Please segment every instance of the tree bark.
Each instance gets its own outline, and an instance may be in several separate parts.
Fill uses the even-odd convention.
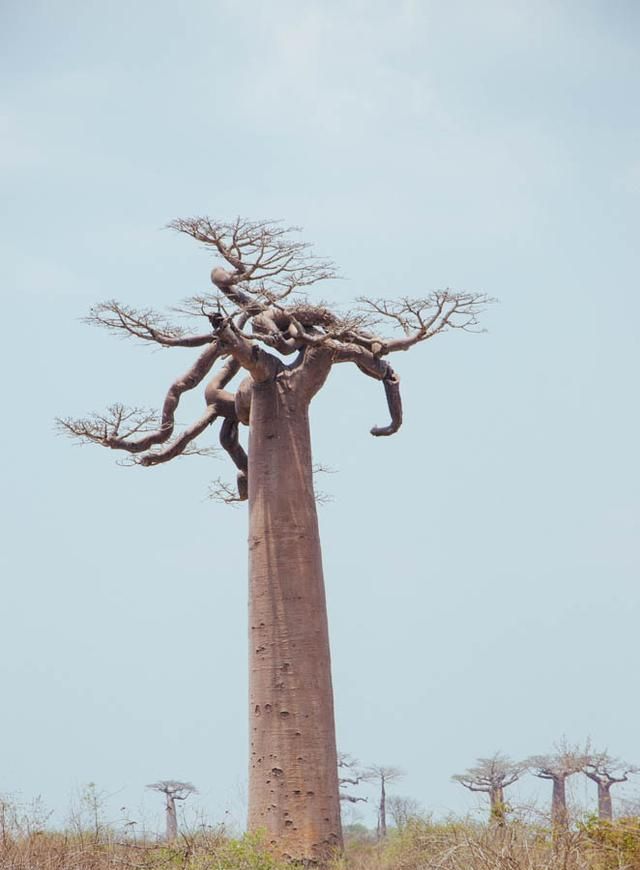
[[[173,842],[177,837],[177,817],[175,800],[173,796],[167,793],[166,798],[166,840],[169,842]]]
[[[598,812],[599,818],[611,821],[613,817],[611,791],[611,787],[612,783],[602,782],[598,781]]]
[[[385,839],[387,835],[386,812],[386,800],[385,777],[381,776],[381,793],[379,811],[379,835],[381,839]]]
[[[310,397],[293,371],[285,370],[268,380],[253,384],[251,392],[249,455],[249,616],[250,721],[249,830],[266,829],[271,845],[292,859],[322,863],[342,842],[329,641],[320,543],[313,484],[308,409]]]
[[[566,781],[565,777],[559,776],[553,778],[551,817],[552,827],[556,831],[567,827],[566,786]]]
[[[504,791],[503,787],[495,787],[490,789],[490,823],[501,827],[505,825],[505,814]]]

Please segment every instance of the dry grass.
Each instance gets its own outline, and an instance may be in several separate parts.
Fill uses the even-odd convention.
[[[196,835],[182,835],[172,844],[157,842],[126,842],[105,831],[98,835],[43,832],[37,832],[16,838],[6,837],[0,844],[0,869],[5,870],[106,870],[112,868],[135,870],[231,870],[280,870],[282,865],[265,850],[259,838],[249,836],[236,840],[215,832],[200,832]]]
[[[341,870],[640,870],[640,819],[625,819],[612,824],[592,820],[554,839],[546,828],[529,824],[515,823],[503,828],[482,826],[467,822],[434,823],[423,820],[413,820],[402,832],[396,832],[382,845],[361,843],[349,845],[345,858],[336,866]]]
[[[413,820],[401,831],[392,833],[384,843],[353,839],[347,845],[346,854],[333,862],[329,870],[640,870],[640,819],[634,818],[608,824],[591,820],[553,842],[547,829],[515,823],[503,829],[486,827],[467,822],[433,823],[426,820]],[[182,835],[173,845],[152,842],[126,842],[110,831],[60,833],[47,831],[13,832],[0,830],[0,870],[106,870],[110,868],[146,870],[282,870],[286,867],[263,848],[259,837],[228,838],[221,830]]]

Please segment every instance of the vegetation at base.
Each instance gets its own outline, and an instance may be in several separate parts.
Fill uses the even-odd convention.
[[[611,821],[592,816],[578,825],[578,830],[589,843],[593,853],[599,857],[600,863],[592,865],[600,870],[617,870],[621,868],[628,870],[635,870],[640,867],[640,816],[624,817]]]
[[[132,868],[138,870],[229,870],[291,870],[291,865],[280,861],[268,851],[261,836],[247,834],[239,838],[228,837],[220,831],[211,830],[181,835],[173,843],[127,840],[114,832],[104,831],[97,837],[94,832],[56,832],[40,831],[16,837],[6,836],[0,841],[0,870],[106,870],[110,868]]]
[[[411,820],[400,830],[391,829],[385,841],[377,842],[374,833],[359,825],[347,830],[346,854],[336,858],[325,870],[448,870],[624,870],[640,870],[640,817],[620,818],[612,822],[589,818],[554,840],[549,828],[515,821],[503,827],[478,824],[465,819],[439,822],[416,818]],[[103,870],[126,867],[137,870],[290,870],[293,865],[273,857],[259,835],[247,835],[237,838],[227,836],[223,830],[206,830],[180,835],[174,844],[126,839],[125,835],[107,829],[61,832],[44,830],[14,831],[5,827],[0,833],[0,869],[5,870]]]

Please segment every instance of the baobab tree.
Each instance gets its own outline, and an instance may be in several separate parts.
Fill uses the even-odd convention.
[[[75,437],[124,453],[132,461],[148,467],[200,450],[194,439],[221,417],[220,442],[237,468],[237,489],[222,483],[216,490],[225,498],[249,501],[250,730],[249,829],[265,828],[275,849],[296,859],[317,860],[341,844],[340,807],[328,633],[320,545],[312,476],[309,406],[335,364],[349,363],[383,385],[391,421],[371,429],[372,436],[390,436],[400,428],[402,417],[399,377],[388,361],[389,354],[407,350],[451,329],[477,331],[478,316],[488,299],[482,294],[442,290],[421,298],[405,297],[390,301],[364,297],[347,313],[311,301],[304,295],[310,286],[336,275],[332,264],[314,257],[307,246],[279,223],[238,220],[226,223],[200,217],[174,221],[170,226],[203,244],[221,263],[212,270],[213,293],[193,297],[182,305],[181,312],[202,317],[208,329],[191,333],[151,309],[137,310],[113,300],[93,307],[87,322],[161,347],[202,349],[190,368],[169,386],[159,418],[148,412],[116,405],[87,419],[60,419],[61,429]],[[176,434],[175,415],[181,396],[205,381],[203,415]],[[239,439],[239,425],[249,426],[248,457]],[[226,389],[240,372],[243,377],[234,393]]]
[[[584,750],[569,745],[564,741],[559,744],[555,753],[530,757],[527,761],[527,765],[533,775],[552,782],[551,824],[554,831],[558,832],[566,828],[568,824],[568,817],[566,797],[566,781],[568,777],[582,771],[584,767],[586,758]]]
[[[629,775],[640,772],[638,767],[611,756],[605,751],[600,752],[590,751],[587,755],[582,769],[585,775],[597,784],[598,796],[598,815],[600,819],[612,820],[613,816],[611,789],[613,785],[628,781]]]
[[[377,833],[379,839],[384,839],[387,835],[387,794],[386,790],[389,783],[396,781],[404,776],[404,771],[396,767],[373,765],[367,768],[366,775],[369,780],[376,780],[380,786],[380,795],[378,807],[378,812]]]
[[[191,783],[172,780],[163,780],[147,785],[147,788],[163,793],[165,795],[166,807],[166,840],[170,842],[176,839],[178,832],[176,802],[186,800],[189,796],[197,791],[195,787]]]
[[[490,806],[490,823],[494,823],[500,826],[504,825],[506,808],[504,790],[518,780],[526,769],[526,764],[522,762],[514,762],[508,757],[498,752],[489,758],[478,758],[476,766],[469,768],[462,774],[453,775],[452,779],[471,791],[489,794]]]

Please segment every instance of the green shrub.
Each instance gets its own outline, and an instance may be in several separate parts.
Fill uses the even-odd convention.
[[[585,836],[587,846],[598,863],[593,866],[606,870],[623,867],[633,870],[640,870],[640,817],[632,817],[620,818],[613,821],[603,820],[593,815],[579,825],[579,829]]]
[[[188,866],[194,870],[291,870],[291,864],[280,861],[271,854],[266,846],[264,834],[246,834],[238,839],[230,839],[223,842],[210,854],[198,855],[194,862]]]

